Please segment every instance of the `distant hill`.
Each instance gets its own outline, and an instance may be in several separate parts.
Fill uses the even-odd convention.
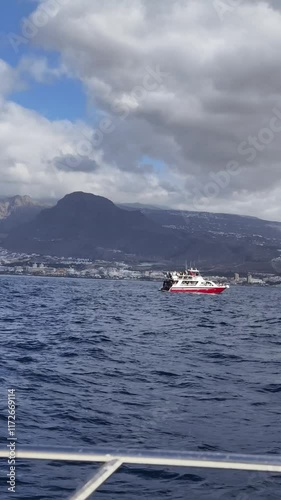
[[[124,203],[120,204],[117,204],[118,207],[123,209],[132,210],[137,210],[148,209],[155,210],[153,209],[160,210],[169,210],[169,208],[164,206],[157,206],[145,204],[137,203]]]
[[[38,211],[31,218],[31,213],[26,212],[27,221],[11,228],[8,235],[0,244],[13,251],[49,255],[125,261],[129,263],[147,261],[171,267],[180,267],[191,262],[204,270],[213,271],[246,272],[274,272],[279,265],[279,258],[281,254],[281,223],[266,221],[257,218],[244,216],[157,209],[144,207],[140,210],[130,206],[116,206],[108,199],[91,194],[76,192],[66,196],[53,207],[41,211],[42,207],[34,206],[27,197],[22,206]],[[6,209],[6,221],[10,217]]]
[[[14,228],[23,223],[27,222],[31,220],[42,210],[43,206],[39,203],[33,200],[28,196],[21,196],[17,195],[17,196],[7,198],[0,200],[0,233],[6,233],[10,231]]]
[[[202,239],[206,240],[198,251],[196,262],[203,267],[217,270],[221,269],[230,268],[236,271],[251,271],[272,272],[276,271],[276,267],[272,266],[272,261],[281,255],[281,222],[268,221],[253,217],[228,214],[170,210],[163,210],[143,208],[142,213],[165,228],[169,228],[175,232],[183,231],[188,239]],[[216,253],[217,259],[211,251],[207,260],[204,256],[204,249],[205,245]]]
[[[4,246],[15,251],[53,255],[93,258],[122,259],[126,258],[148,259],[171,258],[185,242],[181,235],[174,235],[173,231],[164,228],[159,224],[151,220],[139,211],[130,211],[120,209],[107,199],[102,197],[80,192],[76,192],[66,196],[53,207],[42,211],[31,221],[11,231],[8,237],[4,242]]]

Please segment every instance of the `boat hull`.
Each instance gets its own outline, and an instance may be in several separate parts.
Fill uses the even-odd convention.
[[[221,282],[215,282],[210,279],[206,279],[202,277],[198,269],[191,268],[181,272],[171,272],[167,273],[166,278],[163,283],[161,291],[168,291],[172,293],[185,293],[208,294],[220,294],[230,287],[228,285]]]
[[[169,291],[169,292],[174,293],[195,293],[214,294],[219,294],[223,292],[228,288],[226,287],[187,287],[189,288],[172,287]]]

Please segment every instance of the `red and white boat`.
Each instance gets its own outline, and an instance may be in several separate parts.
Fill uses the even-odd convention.
[[[229,287],[229,285],[223,284],[217,284],[210,280],[203,278],[198,270],[192,268],[182,272],[169,272],[160,291],[179,292],[197,293],[216,294],[220,294]]]

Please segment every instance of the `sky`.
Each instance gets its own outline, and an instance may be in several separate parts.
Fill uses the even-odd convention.
[[[0,196],[29,195],[37,199],[57,199],[70,192],[80,190],[108,197],[115,202],[140,203],[189,210],[234,213],[281,221],[281,62],[281,3],[275,0],[79,0],[10,0],[1,4],[0,31]]]

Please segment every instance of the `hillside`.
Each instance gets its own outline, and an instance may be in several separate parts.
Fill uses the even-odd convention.
[[[276,272],[276,265],[272,266],[272,261],[280,256],[281,248],[281,223],[266,221],[252,217],[231,215],[156,209],[146,207],[139,209],[129,206],[117,206],[108,199],[91,194],[76,192],[66,196],[53,207],[43,210],[27,198],[23,208],[15,213],[26,217],[27,222],[21,224],[18,217],[16,226],[10,227],[7,238],[2,238],[1,244],[7,249],[28,254],[33,253],[63,257],[79,257],[112,261],[139,262],[148,261],[169,267],[179,266],[192,262],[204,270],[217,271],[233,271]],[[11,208],[9,214],[6,209],[4,222],[14,215]],[[29,208],[37,213],[25,212]]]
[[[33,200],[28,196],[21,196],[17,195],[17,196],[7,198],[0,200],[0,233],[6,233],[10,231],[19,225],[20,225],[31,220],[42,210],[43,206]]]
[[[42,211],[30,222],[12,231],[4,242],[5,247],[15,251],[63,256],[116,259],[148,259],[171,258],[185,243],[180,233],[174,236],[173,231],[164,228],[159,224],[151,220],[139,211],[129,211],[120,209],[107,199],[102,197],[80,192],[76,192],[68,195],[58,202],[56,206]]]

